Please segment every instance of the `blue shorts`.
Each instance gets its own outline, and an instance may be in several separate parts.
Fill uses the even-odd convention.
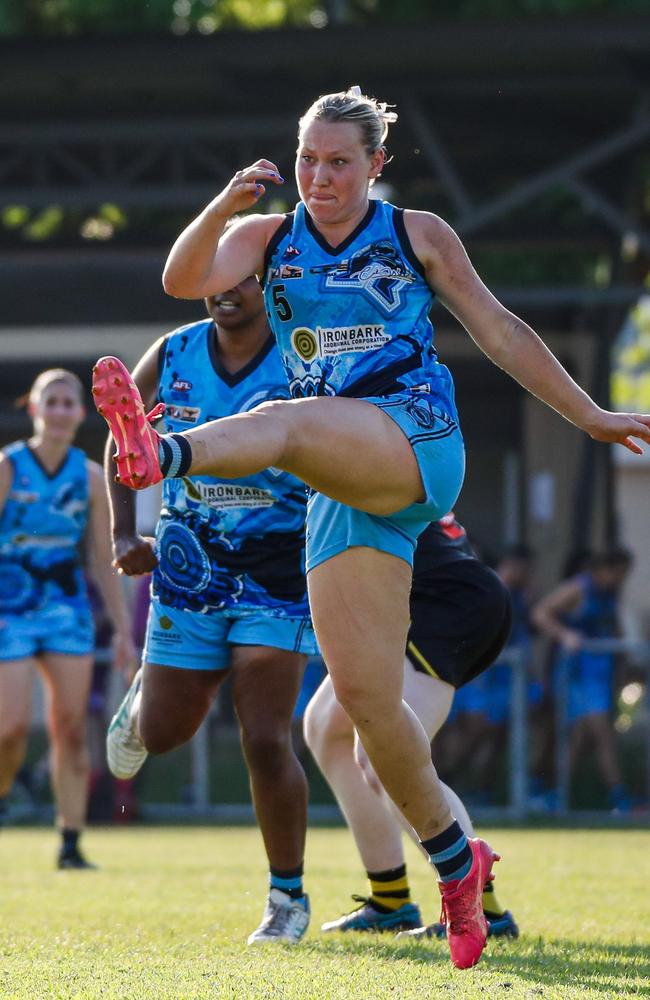
[[[567,721],[571,723],[590,714],[597,713],[610,714],[613,704],[613,682],[614,660],[611,654],[603,654],[580,651],[570,659],[567,692]],[[555,684],[557,690],[557,678]]]
[[[174,608],[164,605],[154,598],[150,606],[143,655],[143,661],[166,666],[195,670],[217,670],[229,668],[231,660],[230,647],[247,645],[266,646],[309,655],[317,654],[318,648],[310,618],[288,618],[264,609],[233,609],[207,614]]]
[[[387,397],[366,397],[364,401],[375,404],[395,421],[409,440],[417,461],[425,492],[425,499],[388,516],[372,515],[333,500],[319,493],[313,493],[308,501],[306,527],[306,567],[308,571],[341,552],[356,546],[370,547],[397,556],[412,565],[417,538],[427,525],[449,512],[458,497],[464,477],[465,461],[464,443],[458,424],[435,406],[435,397],[420,391],[409,390]]]
[[[0,660],[6,661],[27,658],[47,653],[84,656],[94,652],[94,625],[90,609],[87,605],[75,605],[60,602],[20,615],[0,615]]]
[[[300,691],[295,706],[293,716],[294,719],[302,719],[311,700],[320,686],[327,674],[327,671],[321,656],[311,658],[307,663]]]

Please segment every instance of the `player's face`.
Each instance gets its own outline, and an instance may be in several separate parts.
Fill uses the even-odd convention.
[[[37,398],[30,401],[29,411],[33,421],[35,432],[55,440],[64,442],[71,441],[83,420],[85,416],[85,409],[76,390],[65,382],[61,381],[51,383],[45,387]]]
[[[384,159],[383,152],[368,153],[362,142],[362,134],[359,126],[352,122],[325,122],[313,119],[300,135],[296,164],[296,178],[300,196],[315,222],[325,225],[341,223],[365,211],[370,180],[380,174]]]
[[[256,321],[264,311],[264,301],[261,287],[255,276],[250,276],[232,289],[206,299],[205,302],[208,312],[218,326],[226,330],[233,330],[243,328]]]

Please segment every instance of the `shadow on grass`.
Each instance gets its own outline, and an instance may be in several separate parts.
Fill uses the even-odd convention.
[[[582,941],[559,939],[545,940],[540,938],[536,942],[532,939],[523,939],[520,946],[499,942],[491,943],[486,951],[486,962],[493,971],[503,971],[535,984],[549,986],[568,985],[602,993],[605,997],[650,995],[650,952],[642,945],[613,944],[600,941]],[[536,949],[532,956],[530,948]]]
[[[650,996],[650,952],[641,945],[609,944],[605,942],[555,939],[551,940],[524,938],[517,942],[489,941],[480,965],[492,974],[512,976],[538,987],[556,987],[564,985],[600,992],[604,997]],[[427,965],[443,966],[449,964],[449,954],[445,942],[435,941],[428,942],[385,940],[374,936],[350,938],[339,934],[331,937],[311,939],[303,945],[315,953],[329,956],[342,955],[367,959],[371,956],[384,961],[406,961]]]

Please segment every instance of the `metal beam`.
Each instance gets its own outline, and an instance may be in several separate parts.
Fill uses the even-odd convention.
[[[553,168],[544,171],[527,181],[517,186],[506,194],[496,198],[469,214],[456,220],[455,226],[459,233],[466,235],[506,215],[514,209],[526,203],[556,184],[569,181],[577,174],[604,162],[640,143],[650,134],[650,116],[629,127],[611,135]]]
[[[637,240],[638,244],[649,257],[650,255],[650,232],[627,219],[617,208],[590,185],[578,178],[572,178],[567,183],[567,187],[575,193],[586,208],[599,216],[615,232],[622,237],[631,236]]]
[[[459,176],[439,139],[424,112],[420,103],[416,97],[412,96],[406,104],[406,113],[420,145],[430,163],[442,182],[457,212],[462,216],[469,215],[473,208],[472,202]]]

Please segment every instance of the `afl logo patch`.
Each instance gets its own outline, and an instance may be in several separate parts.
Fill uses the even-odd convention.
[[[318,342],[316,336],[313,331],[308,328],[301,327],[294,329],[291,335],[291,343],[293,348],[300,357],[306,361],[310,361],[315,357],[318,352]]]
[[[173,383],[171,387],[173,391],[185,392],[189,392],[192,388],[192,383],[185,379],[177,378]]]

